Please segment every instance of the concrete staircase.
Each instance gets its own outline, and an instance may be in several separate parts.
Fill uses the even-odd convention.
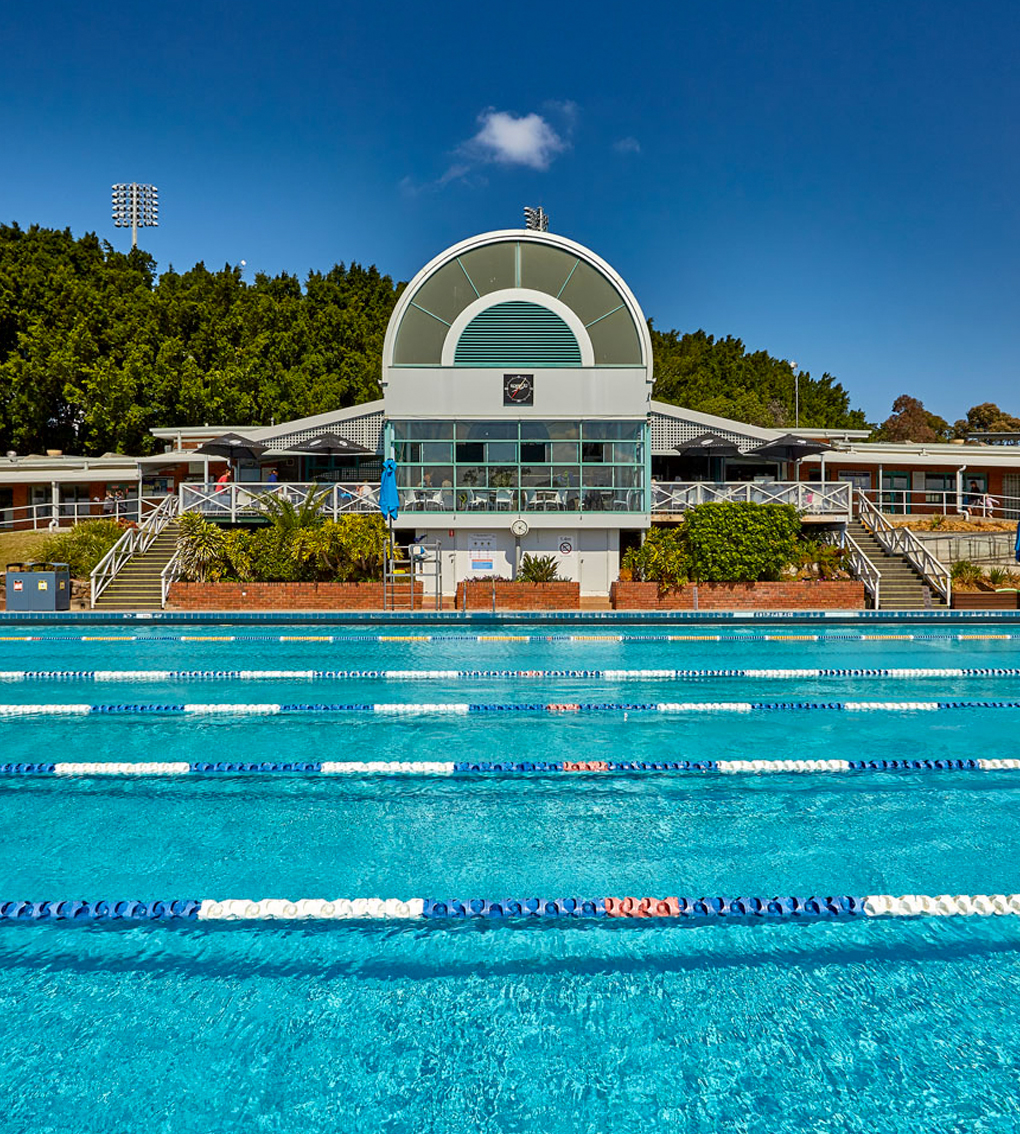
[[[140,611],[159,610],[161,606],[161,574],[176,550],[179,524],[173,520],[159,533],[146,551],[131,558],[101,593],[95,604],[95,610],[116,611]]]
[[[886,610],[908,610],[945,609],[945,601],[939,593],[929,587],[922,576],[904,556],[887,553],[872,532],[860,522],[855,520],[848,525],[847,532],[880,572],[879,608]]]

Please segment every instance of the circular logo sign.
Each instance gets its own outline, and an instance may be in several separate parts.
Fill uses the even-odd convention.
[[[534,404],[534,378],[532,374],[504,374],[504,405],[524,405],[529,406]]]
[[[569,538],[562,538],[559,544],[559,551],[561,555],[568,555],[572,554],[574,550],[573,541]]]

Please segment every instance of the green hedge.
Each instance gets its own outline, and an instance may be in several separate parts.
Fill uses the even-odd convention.
[[[792,506],[745,503],[706,503],[690,509],[678,525],[654,527],[648,532],[642,545],[625,552],[622,564],[638,581],[656,581],[663,590],[677,589],[688,582],[751,582],[776,580],[784,570],[797,562],[801,552],[798,539],[801,525],[799,513]]]

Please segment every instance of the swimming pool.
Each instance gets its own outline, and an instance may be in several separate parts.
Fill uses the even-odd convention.
[[[329,712],[112,712],[0,717],[0,765],[156,761],[192,765],[244,764],[246,772],[132,776],[2,774],[0,899],[489,898],[577,895],[1012,894],[1018,882],[1020,770],[937,768],[936,762],[1017,758],[1020,626],[932,623],[895,624],[615,625],[374,626],[0,625],[0,703],[6,706],[333,706]],[[1020,975],[1020,917],[689,922],[624,918],[317,922],[4,922],[0,929],[4,1130],[757,1131],[1013,1131],[1020,1113],[1014,992]],[[932,768],[723,775],[697,768],[564,774],[505,765],[929,759]],[[334,774],[259,771],[282,761],[487,764],[489,772]],[[459,704],[497,707],[454,714],[433,709]],[[689,706],[756,705],[746,713]],[[375,711],[391,705],[433,706],[419,711]]]

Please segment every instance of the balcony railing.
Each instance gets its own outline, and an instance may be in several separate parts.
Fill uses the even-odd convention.
[[[967,516],[971,518],[1020,520],[1020,497],[990,494],[981,489],[961,492],[893,489],[861,490],[861,495],[883,513],[889,515],[914,515],[918,516],[949,515]]]
[[[161,506],[167,498],[165,494],[157,496],[143,496],[140,501],[137,497],[105,500],[53,502],[0,508],[0,530],[42,530],[69,527],[84,520],[95,519],[108,519],[125,522],[143,522]]]
[[[853,487],[847,483],[834,483],[823,485],[807,482],[774,482],[764,483],[742,482],[652,482],[652,512],[660,514],[680,514],[698,505],[706,503],[733,502],[792,505],[804,514],[817,515],[850,516]]]
[[[642,489],[608,488],[417,488],[403,487],[398,489],[401,512],[411,514],[434,513],[553,512],[623,512],[640,513],[644,510]],[[264,517],[264,501],[272,496],[300,505],[312,491],[323,494],[322,514],[334,518],[346,513],[369,513],[378,511],[378,486],[351,483],[321,484],[291,482],[271,484],[242,482],[226,484],[184,484],[180,485],[181,511],[198,512],[210,519],[228,522]]]

